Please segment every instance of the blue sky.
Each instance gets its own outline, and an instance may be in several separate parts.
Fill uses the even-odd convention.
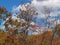
[[[47,26],[45,25],[47,24],[45,19],[43,18],[46,18],[42,15],[46,15],[41,12],[45,10],[41,8],[44,8],[41,6],[52,7],[53,7],[54,13],[53,11],[51,16],[55,15],[54,16],[57,14],[58,15],[59,13],[59,22],[57,23],[60,23],[60,0],[32,0],[34,1],[28,0],[0,0],[0,7],[4,7],[10,12],[12,12],[12,9],[14,6],[19,7],[20,4],[28,3],[32,3],[30,4],[33,5],[38,11],[39,15],[37,19],[36,18],[36,23],[39,25]],[[5,28],[2,26],[5,26],[1,24],[0,27],[1,28]],[[31,34],[31,31],[28,33]],[[44,20],[46,22],[41,21]],[[56,9],[56,10],[55,11],[55,9]],[[41,19],[41,17],[42,17],[42,18]],[[52,18],[51,17],[51,19],[52,19]],[[3,23],[3,20],[2,21]],[[0,20],[0,22],[1,22],[1,21]],[[54,25],[54,24],[53,23],[53,25]]]
[[[59,12],[59,15],[60,15],[60,0],[33,0],[32,2],[31,0],[0,0],[0,7],[5,7],[10,12],[11,12],[13,7],[16,6],[16,7],[19,7],[20,4],[24,4],[24,3],[31,3],[31,5],[33,5],[34,7],[36,7],[39,13],[39,16],[38,16],[39,18],[37,20],[38,26],[40,23],[41,25],[45,25],[46,23],[43,23],[40,21],[44,19],[41,19],[40,17],[45,17],[43,15],[46,15],[42,13],[41,9],[42,9],[42,6],[54,7],[53,8],[56,8],[57,10],[53,9],[55,12],[52,12],[52,15],[51,16],[56,15],[56,14],[58,15],[58,12]],[[59,19],[60,19],[60,16],[59,16]],[[42,24],[41,23],[42,23]]]
[[[16,7],[20,5],[20,4],[31,3],[31,0],[0,0],[0,7],[4,7],[10,12],[11,12],[13,7],[16,6]],[[4,25],[0,24],[0,28],[3,28],[3,26]],[[4,23],[3,22],[3,19],[1,19],[0,22]]]
[[[30,4],[31,0],[0,0],[0,8],[1,6],[6,8],[10,13],[11,11],[13,6],[17,6],[24,3],[28,3],[29,2]]]

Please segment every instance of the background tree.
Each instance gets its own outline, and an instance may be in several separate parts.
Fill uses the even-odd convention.
[[[45,19],[46,23],[47,30],[49,30],[51,25],[50,20],[50,16],[51,18],[50,14],[52,11],[52,7],[43,6],[43,11],[42,12],[45,16],[46,21]],[[42,39],[43,37],[41,45],[45,45],[43,43],[45,39],[45,37],[44,37],[46,33],[44,33]]]
[[[55,31],[56,29],[56,33],[60,38],[60,24],[58,24],[57,26],[56,24]]]
[[[54,37],[58,36],[59,38],[60,36],[60,24],[56,25],[55,30],[53,30],[53,33],[51,41],[51,45],[53,45],[53,41]]]
[[[1,20],[4,20],[2,21],[6,20],[7,17],[11,16],[11,12],[10,14],[6,9],[7,8],[1,7],[0,8],[0,23],[1,21],[0,25],[2,22]]]
[[[46,25],[48,29],[49,29],[51,25],[50,22],[50,17],[51,17],[50,13],[52,12],[53,8],[52,7],[44,6],[43,7],[43,12],[45,16],[46,22],[47,24]]]

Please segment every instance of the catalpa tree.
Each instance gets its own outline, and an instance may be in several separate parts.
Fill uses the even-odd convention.
[[[32,26],[34,22],[35,24],[36,15],[38,14],[35,8],[33,7],[29,4],[25,4],[21,5],[21,7],[19,9],[19,13],[18,13],[15,15],[10,16],[6,19],[4,23],[5,25],[6,31],[8,31],[9,35],[12,34],[14,35],[18,33],[19,31],[20,33],[23,37],[23,41],[26,42],[25,40],[27,35],[28,35],[28,31],[30,30],[31,24]],[[25,43],[23,44],[25,45]]]

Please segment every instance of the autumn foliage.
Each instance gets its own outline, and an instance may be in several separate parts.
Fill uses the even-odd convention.
[[[2,8],[0,7],[0,19],[5,19],[3,21],[4,22],[4,26],[6,27],[4,29],[5,31],[3,31],[3,29],[0,29],[0,45],[60,45],[60,24],[57,25],[54,30],[50,30],[48,29],[46,31],[44,29],[42,29],[43,27],[35,26],[35,25],[31,24],[32,22],[34,23],[36,21],[35,19],[36,19],[36,15],[38,14],[34,8],[30,7],[30,5],[22,5],[22,7],[25,6],[26,10],[22,10],[21,8],[20,11],[21,12],[19,15],[15,15],[15,19],[14,20],[12,14],[7,11],[5,8]],[[35,35],[35,34],[28,35],[29,31],[36,32],[38,31],[39,33]],[[3,16],[3,13],[5,16]],[[42,30],[44,31],[42,32]],[[40,32],[42,32],[41,34]],[[34,19],[33,18],[34,17]],[[39,32],[39,31],[41,31]],[[37,27],[37,28],[36,27]],[[39,27],[39,28],[38,27]],[[36,29],[37,29],[37,30]],[[41,30],[42,29],[42,30]]]
[[[25,45],[23,44],[24,43],[24,41],[22,37],[20,34],[12,35],[11,33],[9,35],[8,32],[4,32],[2,30],[0,30],[0,43],[1,45]],[[38,35],[31,35],[26,38],[26,45],[41,45],[43,38],[44,37],[43,45],[50,45],[51,42],[50,42],[51,41],[52,32],[48,31],[46,33],[44,32],[43,34],[38,34]],[[53,39],[53,45],[60,45],[60,38],[59,37],[56,37]],[[43,35],[44,34],[44,36]],[[45,33],[45,34],[44,33]]]

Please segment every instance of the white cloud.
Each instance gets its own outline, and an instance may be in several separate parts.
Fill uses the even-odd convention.
[[[18,7],[14,6],[12,11],[14,12],[14,15],[15,13],[20,11],[20,8],[21,10],[26,10],[25,6],[27,6],[27,5],[31,5],[32,7],[36,8],[38,13],[38,16],[37,17],[39,17],[39,18],[44,18],[45,17],[45,14],[43,12],[44,11],[44,6],[48,7],[48,8],[53,8],[53,10],[57,11],[55,9],[57,9],[58,7],[60,7],[60,0],[32,0],[31,4],[27,3],[26,5],[20,5]],[[55,17],[56,13],[54,12],[50,13],[53,14],[53,15],[50,16],[53,16],[54,15]],[[55,13],[55,14],[54,14]]]
[[[12,11],[15,11],[26,10],[25,6],[29,5],[29,3],[26,4],[17,6],[13,6]]]
[[[60,20],[57,20],[57,23],[60,24]]]
[[[32,35],[36,35],[40,33],[38,32],[33,32]]]
[[[37,9],[36,11],[38,12],[38,16],[36,17],[41,18],[46,18],[44,12],[43,14],[44,8],[45,7],[46,7],[50,9],[50,11],[52,7],[53,12],[52,10],[50,14],[50,16],[58,16],[56,15],[60,14],[60,11],[58,11],[58,8],[60,8],[60,0],[32,0],[31,4],[27,3],[25,6],[27,5],[31,5],[29,6],[33,7]],[[22,10],[26,10],[26,7],[25,9],[24,5],[21,6],[20,4],[18,7],[14,7],[13,10],[15,11],[19,11],[21,9]],[[46,12],[46,11],[45,10],[45,12]],[[47,14],[46,13],[46,15],[47,15]]]
[[[33,0],[31,4],[33,6],[37,9],[38,15],[38,17],[43,18],[45,17],[45,14],[43,13],[44,9],[44,7],[50,8],[50,11],[52,7],[52,11],[53,10],[57,12],[52,12],[50,16],[55,16],[59,13],[55,10],[59,7],[60,7],[60,0]]]
[[[33,22],[29,23],[32,25],[35,25],[35,23]]]
[[[42,0],[44,1],[38,0],[40,1],[36,0],[33,0],[32,3],[34,5],[39,6],[37,5],[48,6],[54,6],[52,7],[56,6],[59,6],[60,4],[60,0]]]

